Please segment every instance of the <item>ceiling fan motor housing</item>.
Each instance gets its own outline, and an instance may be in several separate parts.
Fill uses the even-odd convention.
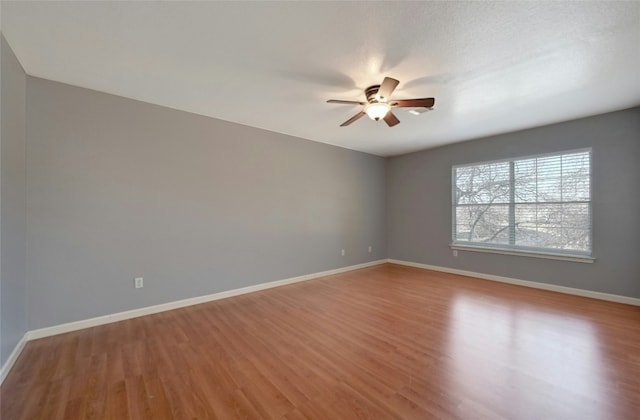
[[[367,100],[369,103],[373,103],[378,102],[376,95],[380,89],[380,85],[373,85],[365,89],[365,93]]]

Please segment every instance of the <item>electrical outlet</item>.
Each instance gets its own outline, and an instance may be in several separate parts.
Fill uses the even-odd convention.
[[[345,256],[345,251],[343,248],[341,251],[341,255],[344,256]]]
[[[134,287],[137,288],[143,288],[143,277],[138,277],[134,279]]]
[[[458,250],[453,250],[453,255],[454,257],[458,257]]]
[[[372,246],[369,246],[368,248],[368,252],[371,253],[372,251]]]

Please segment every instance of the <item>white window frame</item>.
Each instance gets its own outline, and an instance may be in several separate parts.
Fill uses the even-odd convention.
[[[450,249],[455,250],[491,253],[570,261],[589,263],[596,261],[593,255],[593,181],[592,177],[593,169],[593,152],[591,148],[582,148],[548,153],[514,157],[496,160],[466,163],[451,166],[451,206],[452,216],[451,220],[452,234],[452,241],[449,245]],[[455,177],[456,169],[460,168],[497,163],[512,162],[529,159],[555,156],[585,152],[589,152],[589,231],[591,248],[590,252],[577,251],[548,248],[541,248],[512,245],[460,241],[456,241],[456,182]],[[507,204],[512,207],[515,203],[512,195],[510,200]],[[509,180],[513,186],[513,179]]]

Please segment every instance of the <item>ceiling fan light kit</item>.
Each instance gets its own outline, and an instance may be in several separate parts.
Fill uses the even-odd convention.
[[[369,118],[373,120],[378,121],[385,116],[389,112],[391,107],[388,103],[380,102],[373,102],[375,103],[370,103],[365,106],[365,111]]]
[[[327,103],[350,104],[364,105],[364,109],[340,125],[342,127],[349,125],[363,116],[368,115],[370,119],[377,121],[383,119],[389,127],[393,127],[400,122],[390,109],[393,107],[416,108],[425,108],[425,110],[433,107],[435,102],[435,98],[428,98],[397,100],[389,100],[390,96],[400,82],[396,79],[385,77],[381,85],[374,85],[366,88],[364,92],[368,102],[351,101],[347,100],[328,100]]]

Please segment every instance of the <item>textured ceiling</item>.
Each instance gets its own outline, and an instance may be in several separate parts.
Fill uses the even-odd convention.
[[[1,2],[2,30],[28,74],[304,138],[386,156],[640,105],[640,2],[179,2]],[[380,83],[385,75],[401,80],[393,98],[436,97],[436,109],[414,117],[405,110],[395,111],[401,123],[394,128],[363,118],[346,128],[338,125],[359,111],[358,106],[327,104],[326,99],[364,100],[363,88]]]

